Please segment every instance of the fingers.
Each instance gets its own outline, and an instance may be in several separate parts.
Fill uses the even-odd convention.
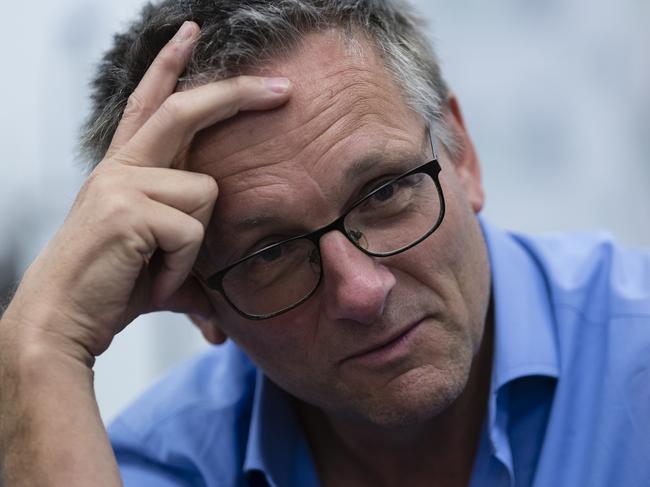
[[[214,314],[214,309],[208,297],[195,277],[190,275],[177,291],[176,291],[156,310],[163,310],[195,316],[200,319],[206,320]]]
[[[145,242],[148,247],[142,255],[160,255],[161,261],[155,268],[153,286],[142,285],[150,290],[151,304],[155,306],[194,306],[205,308],[205,300],[188,301],[190,287],[194,280],[188,277],[197,257],[218,193],[216,181],[206,175],[171,169],[171,165],[185,153],[197,132],[246,110],[268,110],[285,103],[290,96],[291,84],[286,78],[266,78],[251,76],[240,76],[207,84],[185,91],[175,92],[179,76],[184,70],[199,32],[198,25],[187,21],[174,38],[160,52],[129,99],[105,161],[96,168],[93,177],[105,195],[123,194],[130,201],[138,202],[145,201],[146,207],[140,208],[138,221],[125,233],[133,235],[136,242]],[[98,203],[115,199],[109,196]],[[129,213],[137,211],[129,206]]]
[[[109,157],[126,143],[160,106],[164,101],[175,89],[179,77],[185,69],[188,60],[191,54],[193,45],[199,33],[198,25],[193,22],[185,22],[176,34],[162,49],[158,54],[133,93],[129,97],[122,119],[115,133],[108,152]]]
[[[123,186],[137,184],[137,190],[153,200],[177,209],[197,219],[207,228],[218,193],[218,187],[215,179],[208,175],[170,168],[145,168],[137,167],[129,167],[123,179],[115,183]]]
[[[250,110],[266,110],[279,106],[287,101],[290,91],[290,81],[284,78],[266,78],[251,76],[239,76],[208,84],[183,92],[174,93],[165,100],[160,107],[147,121],[120,152],[124,154],[124,162],[134,165],[153,165],[169,167],[179,154],[188,147],[195,134],[200,130],[231,117],[241,111]]]
[[[169,167],[188,146],[196,132],[245,110],[267,110],[278,106],[288,99],[290,84],[286,78],[265,78],[250,76],[235,77],[181,92],[175,92],[179,76],[184,70],[199,32],[198,26],[192,22],[185,22],[174,38],[168,42],[155,59],[130,97],[105,159],[113,158],[128,165]]]
[[[163,252],[163,259],[151,292],[152,302],[156,305],[161,306],[178,290],[188,277],[198,254],[205,230],[201,222],[180,211],[152,200],[146,209],[148,225],[158,246]]]
[[[143,197],[174,208],[195,218],[206,226],[210,219],[214,205],[218,195],[218,187],[216,181],[211,176],[182,170],[166,168],[148,168],[118,164],[104,164],[96,169],[83,187],[77,200],[81,202],[91,198],[94,208],[99,208],[107,203],[113,203],[119,200],[118,195],[123,195],[122,199],[126,199],[134,205]],[[135,207],[130,207],[128,211],[135,212]],[[92,211],[97,216],[97,209]]]

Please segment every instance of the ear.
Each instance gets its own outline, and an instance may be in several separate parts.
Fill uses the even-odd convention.
[[[217,344],[223,343],[226,339],[226,335],[221,330],[217,323],[217,314],[213,304],[210,299],[202,282],[192,270],[191,275],[187,278],[180,288],[159,307],[154,310],[166,310],[178,313],[183,313],[187,315],[193,323],[200,328],[204,336],[210,343]]]
[[[214,316],[207,318],[191,314],[193,315],[187,315],[190,320],[200,329],[205,339],[210,343],[216,345],[222,344],[227,340],[227,336],[219,327]]]
[[[192,280],[195,285],[192,296],[196,301],[200,295],[202,306],[193,308],[189,311],[185,311],[187,316],[200,330],[206,340],[213,345],[223,344],[226,340],[227,336],[221,329],[214,304],[209,297],[211,292],[195,267],[206,263],[202,261],[204,255],[201,250],[192,272]]]
[[[465,126],[458,100],[452,92],[448,94],[447,108],[444,115],[448,126],[458,143],[458,147],[455,154],[449,154],[450,159],[454,166],[462,188],[463,189],[474,212],[477,213],[483,208],[485,198],[481,178],[480,164],[473,144]]]

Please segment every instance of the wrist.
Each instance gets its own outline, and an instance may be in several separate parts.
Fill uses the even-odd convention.
[[[0,352],[5,358],[5,364],[10,360],[17,366],[29,367],[33,364],[38,366],[43,363],[55,364],[60,367],[93,369],[94,357],[86,348],[65,336],[60,330],[65,329],[65,325],[55,310],[44,305],[31,307],[28,313],[14,299],[0,320]]]
[[[0,440],[0,468],[8,479],[18,480],[15,485],[73,485],[90,485],[92,476],[118,479],[115,464],[101,419],[94,394],[92,369],[69,353],[56,346],[50,340],[32,339],[26,340],[24,334],[17,338],[6,331],[14,331],[16,323],[3,320],[0,324]]]

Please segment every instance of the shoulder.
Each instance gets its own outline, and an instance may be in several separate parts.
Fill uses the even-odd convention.
[[[256,380],[256,368],[245,355],[233,343],[229,342],[221,347],[215,347],[175,368],[146,392],[134,403],[112,422],[108,429],[110,438],[123,474],[127,471],[144,470],[151,472],[158,468],[182,473],[185,478],[203,478],[209,469],[211,475],[222,475],[221,481],[231,482],[241,466],[243,460]]]
[[[633,314],[650,316],[650,249],[630,248],[617,243],[611,235],[604,233],[578,233],[558,235],[532,236],[514,233],[513,237],[529,254],[540,268],[547,282],[554,304],[573,308],[583,314],[586,319],[593,320]]]
[[[577,478],[590,485],[611,485],[606,479],[617,478],[620,485],[641,485],[650,474],[647,465],[650,449],[647,438],[650,433],[650,416],[646,407],[650,402],[650,251],[622,246],[607,234],[579,234],[536,237],[513,235],[534,261],[545,281],[558,353],[560,373],[544,443],[554,446],[544,450],[538,470],[558,479],[554,484],[571,485]]]

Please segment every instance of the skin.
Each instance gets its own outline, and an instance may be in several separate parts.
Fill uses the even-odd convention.
[[[189,21],[159,54],[130,98],[107,154],[82,187],[64,224],[29,268],[0,322],[0,453],[0,470],[3,486],[121,486],[119,472],[94,398],[92,365],[95,357],[107,349],[113,337],[140,314],[157,310],[168,310],[208,317],[211,305],[196,280],[190,275],[219,191],[214,178],[173,168],[182,163],[196,132],[246,110],[268,110],[286,102],[291,92],[288,81],[246,76],[206,85],[190,91],[172,94],[187,62],[199,27]]]
[[[173,94],[199,29],[189,22],[183,32],[163,49],[131,98],[108,153],[81,190],[65,223],[27,272],[0,324],[0,467],[5,485],[120,486],[118,470],[99,415],[92,388],[92,363],[117,333],[140,314],[162,309],[188,313],[212,343],[231,337],[281,386],[293,394],[324,485],[382,485],[408,480],[410,485],[465,485],[471,469],[489,381],[490,333],[484,333],[489,300],[489,272],[484,242],[474,215],[484,204],[478,163],[453,96],[446,114],[464,149],[454,158],[443,157],[441,180],[448,208],[445,220],[435,235],[408,252],[382,260],[364,256],[336,231],[324,236],[320,244],[325,277],[317,294],[290,313],[260,324],[244,320],[189,272],[205,277],[265,233],[308,231],[334,219],[370,179],[394,173],[394,161],[406,154],[414,166],[430,159],[423,121],[408,108],[367,43],[359,50],[347,50],[336,32],[308,36],[302,48],[252,75],[289,77],[294,83],[248,75]],[[351,355],[382,342],[417,321],[407,357],[394,366],[369,369],[349,360]],[[253,233],[234,232],[236,221],[260,215],[276,217],[273,227],[257,225]],[[353,179],[341,176],[354,160],[370,155],[379,160]],[[433,460],[423,465],[413,460],[423,455]],[[196,260],[202,241],[208,249]]]
[[[473,360],[480,350],[489,299],[489,272],[484,242],[474,215],[484,203],[476,157],[465,132],[454,100],[447,116],[465,144],[456,161],[444,156],[441,180],[448,208],[443,224],[433,236],[411,250],[393,257],[378,259],[366,256],[336,231],[323,236],[320,245],[325,278],[315,296],[291,312],[257,324],[237,316],[218,293],[208,292],[214,306],[213,318],[201,326],[214,341],[220,334],[234,339],[272,380],[300,400],[301,418],[311,433],[313,447],[329,459],[334,451],[372,451],[372,459],[360,459],[375,480],[397,477],[396,458],[406,459],[418,451],[435,451],[443,429],[451,443],[463,428],[452,431],[443,423],[452,424],[450,407],[466,388]],[[402,95],[369,45],[364,42],[361,50],[348,51],[337,32],[309,35],[299,51],[265,68],[264,73],[282,74],[295,81],[290,103],[272,112],[251,113],[234,118],[200,135],[188,160],[189,169],[211,175],[219,182],[220,194],[206,239],[207,253],[196,268],[206,276],[227,264],[229,255],[240,257],[249,246],[269,235],[287,237],[323,226],[337,217],[365,183],[383,175],[398,173],[432,159],[423,119],[407,108]],[[414,335],[408,358],[388,367],[367,368],[348,358],[418,321],[423,321]],[[343,174],[355,161],[370,155],[379,160],[353,180]],[[481,418],[483,400],[475,389],[473,397],[453,407]],[[274,218],[276,222],[240,231],[236,223],[254,216]],[[470,466],[478,432],[473,431],[464,447]],[[458,462],[456,450],[448,462],[467,476],[467,462]],[[473,379],[487,383],[488,362],[483,364],[483,375]],[[350,480],[350,471],[336,481]],[[382,445],[384,455],[377,455],[377,445]],[[318,448],[328,438],[329,448]],[[467,415],[455,419],[467,424]]]

